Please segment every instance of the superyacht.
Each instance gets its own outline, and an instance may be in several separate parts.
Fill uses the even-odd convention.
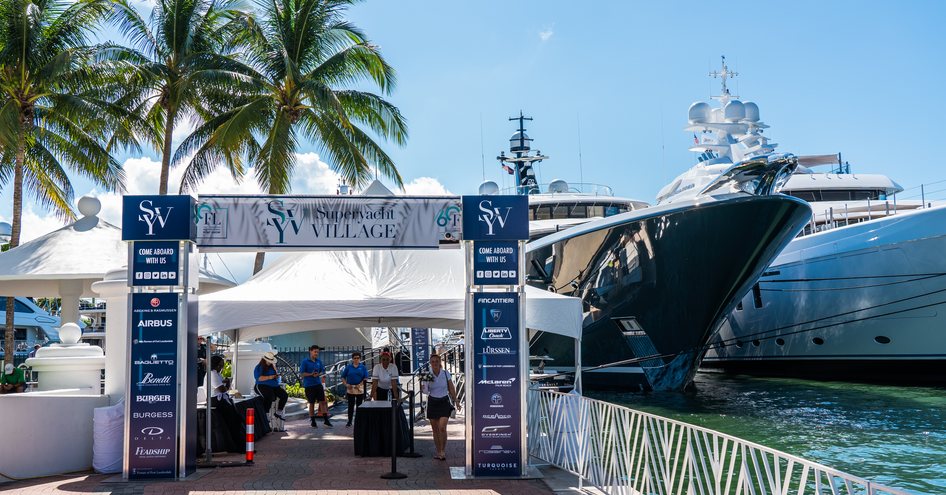
[[[778,184],[792,173],[797,165],[794,156],[762,153],[744,154],[742,161],[730,161],[717,176],[674,203],[647,207],[645,203],[590,191],[583,193],[561,180],[553,181],[544,192],[536,180],[533,165],[547,157],[533,152],[520,115],[520,127],[511,140],[510,156],[498,157],[505,169],[515,175],[517,193],[529,195],[533,238],[527,245],[526,259],[529,284],[583,300],[582,382],[585,388],[628,390],[681,390],[691,382],[718,321],[729,312],[776,256],[807,222],[811,211],[803,201],[775,193]],[[530,341],[530,353],[550,358],[550,365],[560,371],[574,370],[574,345],[564,337],[540,333]],[[496,192],[496,184],[487,182],[480,188],[481,193]]]

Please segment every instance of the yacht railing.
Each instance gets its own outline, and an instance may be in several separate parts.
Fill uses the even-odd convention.
[[[594,196],[605,196],[609,197],[614,196],[613,190],[610,186],[594,183],[573,183],[569,182],[567,185],[567,191],[561,191],[558,193],[578,194]],[[501,189],[499,194],[508,195],[517,195],[523,186],[513,186]],[[550,183],[541,183],[537,185],[541,193],[551,193],[550,188]]]
[[[531,389],[528,393],[528,449],[531,456],[554,465],[579,477],[582,485],[590,485],[607,494],[620,495],[656,494],[661,495],[805,495],[910,495],[908,492],[878,484],[799,457],[715,431],[578,395]]]

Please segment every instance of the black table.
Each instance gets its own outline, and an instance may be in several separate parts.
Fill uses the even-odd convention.
[[[372,401],[363,403],[356,411],[354,427],[354,452],[356,456],[368,457],[391,456],[391,430],[392,426],[391,415],[391,401]],[[396,407],[396,415],[399,421],[397,444],[397,450],[398,456],[405,453],[410,441],[410,432],[408,422],[402,407]]]
[[[233,401],[236,410],[245,423],[246,411],[250,408],[254,409],[255,420],[254,437],[257,441],[271,431],[264,408],[264,403],[262,397],[253,397]],[[212,425],[211,447],[214,452],[245,452],[245,442],[239,445],[235,445],[230,434],[226,431],[224,420],[218,409],[214,408],[211,415]],[[202,455],[206,444],[205,434],[206,426],[206,408],[199,407],[197,411],[198,425],[198,455]]]

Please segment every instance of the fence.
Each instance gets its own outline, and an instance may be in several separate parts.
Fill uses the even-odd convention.
[[[805,494],[834,495],[909,495],[907,492],[880,485],[801,458],[718,432],[578,395],[536,390],[529,390],[528,446],[530,455],[576,475],[586,484],[590,484],[608,494],[623,495],[653,494],[662,495],[769,495]]]

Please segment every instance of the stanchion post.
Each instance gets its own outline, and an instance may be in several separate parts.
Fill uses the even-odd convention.
[[[246,433],[246,464],[253,464],[254,460],[255,440],[255,413],[253,407],[247,409],[246,414],[246,423],[245,427]]]
[[[383,479],[402,479],[407,478],[407,475],[402,473],[397,472],[397,437],[398,423],[396,415],[397,399],[395,395],[397,393],[396,388],[392,387],[391,392],[392,396],[391,403],[392,433],[391,438],[391,471],[380,476]]]
[[[410,433],[409,452],[405,453],[403,457],[414,458],[422,457],[422,454],[415,452],[414,439],[414,428],[415,418],[414,414],[415,408],[415,391],[411,390],[409,393],[409,405],[410,409],[409,416],[410,425],[409,423]]]

